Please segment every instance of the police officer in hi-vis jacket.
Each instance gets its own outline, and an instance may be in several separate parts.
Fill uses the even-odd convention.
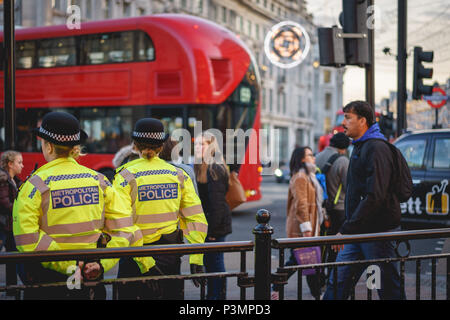
[[[183,243],[183,237],[190,243],[204,243],[207,232],[207,223],[200,200],[195,191],[193,183],[186,172],[166,162],[158,157],[164,143],[168,138],[161,121],[151,118],[146,118],[138,120],[132,134],[134,148],[140,153],[140,158],[127,163],[118,169],[113,184],[115,188],[132,209],[134,222],[142,231],[145,245],[161,245]],[[146,285],[136,285],[133,290],[130,286],[119,289],[119,299],[134,299],[138,297],[145,299],[183,299],[183,280],[163,280],[156,283],[151,281]],[[156,266],[149,271],[146,275],[169,275],[180,274],[180,268],[181,260],[179,255],[162,255],[153,257],[156,261]],[[135,277],[138,272],[137,264],[129,259],[120,259],[118,278]],[[192,254],[189,260],[192,273],[203,272],[203,254]]]
[[[20,252],[85,249],[96,248],[101,241],[110,240],[104,244],[109,248],[116,247],[143,246],[143,239],[141,230],[133,224],[130,207],[124,204],[107,179],[102,174],[78,164],[76,160],[80,155],[80,145],[87,138],[87,134],[81,129],[78,120],[73,116],[64,112],[51,112],[44,116],[41,127],[34,129],[34,133],[41,138],[43,155],[48,163],[39,168],[22,186],[13,208],[13,229],[17,247]],[[21,273],[22,280],[27,284],[54,282],[66,282],[76,271],[81,277],[81,281],[98,280],[117,263],[118,259],[104,259],[93,261],[60,261],[26,264]],[[81,289],[64,287],[60,287],[26,291],[29,298],[40,299],[88,298],[93,293],[83,285]],[[155,265],[153,258],[134,258],[142,274]],[[105,298],[104,287],[99,286],[95,297]]]

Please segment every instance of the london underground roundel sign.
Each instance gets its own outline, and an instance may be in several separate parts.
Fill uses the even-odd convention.
[[[428,96],[424,96],[424,99],[428,101],[426,102],[433,108],[438,109],[445,105],[447,101],[448,97],[445,91],[439,87],[434,87],[433,89],[433,93],[437,93],[437,95]]]
[[[308,34],[302,26],[292,21],[284,21],[273,26],[267,34],[265,38],[264,47],[266,55],[271,62],[277,66],[283,68],[291,68],[300,64],[306,57],[310,48],[310,39]]]

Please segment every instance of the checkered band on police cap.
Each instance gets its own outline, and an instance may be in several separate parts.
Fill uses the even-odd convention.
[[[80,128],[79,121],[72,114],[57,111],[48,113],[44,116],[40,127],[32,129],[32,132],[41,138],[45,140],[58,145],[73,146],[85,142],[88,136],[85,131]]]
[[[133,131],[132,136],[135,138],[141,138],[159,140],[164,140],[165,136],[165,133],[163,132],[139,132]]]
[[[64,142],[79,141],[80,139],[80,133],[79,133],[72,135],[66,135],[56,134],[48,131],[41,127],[39,128],[39,132],[55,140],[60,142]]]

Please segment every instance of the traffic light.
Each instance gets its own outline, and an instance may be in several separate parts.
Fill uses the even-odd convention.
[[[368,18],[367,11],[367,0],[343,0],[343,10],[340,16],[340,22],[343,28],[344,34],[365,34],[365,37],[352,37],[344,39],[345,45],[346,65],[356,65],[363,66],[370,63],[369,54],[368,32],[367,23]]]
[[[357,65],[363,67],[370,64],[369,47],[369,31],[367,26],[368,18],[368,0],[342,0],[343,6],[343,10],[339,18],[342,30],[335,26],[331,28],[318,28],[319,42],[320,64],[324,66],[329,66],[340,67],[344,65]]]
[[[427,78],[432,78],[433,74],[433,68],[425,68],[422,64],[422,62],[432,62],[434,53],[431,51],[423,51],[421,47],[414,47],[414,55],[413,78],[413,99],[420,100],[422,95],[432,95],[433,85],[424,85],[422,79]]]
[[[342,30],[337,28],[335,25],[331,28],[318,28],[319,48],[320,61],[320,65],[324,66],[341,67],[345,65],[344,39],[337,37],[337,33],[342,33]]]
[[[380,130],[387,139],[390,139],[394,132],[394,123],[393,112],[387,112],[387,114],[386,115],[382,115],[379,122]]]

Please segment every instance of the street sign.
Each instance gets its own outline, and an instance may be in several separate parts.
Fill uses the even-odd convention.
[[[445,105],[448,99],[448,96],[447,96],[445,91],[439,87],[434,87],[433,89],[433,93],[439,93],[436,95],[423,95],[422,98],[427,101],[428,104],[433,108],[438,109]]]

